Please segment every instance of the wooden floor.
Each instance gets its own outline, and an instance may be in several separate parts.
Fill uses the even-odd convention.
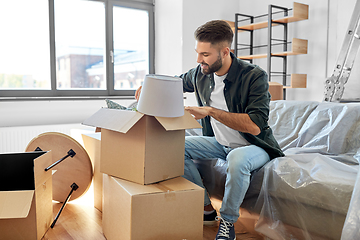
[[[91,197],[93,196],[92,187],[83,197],[82,197],[71,202],[71,200],[63,210],[54,228],[50,228],[44,236],[43,240],[69,240],[73,239],[86,240],[105,240],[102,230],[101,213],[100,211],[93,207],[93,202]],[[262,240],[263,238],[255,233],[251,233],[238,221],[235,226],[236,235],[237,239],[243,239],[247,240],[251,239]],[[204,226],[203,236],[203,240],[213,240],[217,232],[218,225],[211,227]],[[54,210],[54,218],[63,204],[54,202],[53,204]]]

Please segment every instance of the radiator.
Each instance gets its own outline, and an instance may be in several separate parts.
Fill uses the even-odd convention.
[[[94,129],[80,124],[63,124],[61,125],[50,125],[32,126],[10,127],[4,127],[0,128],[0,153],[5,153],[24,152],[28,144],[31,140],[37,136],[42,133],[49,132],[59,132],[71,136],[81,144],[82,142],[81,133],[90,132],[94,132]]]

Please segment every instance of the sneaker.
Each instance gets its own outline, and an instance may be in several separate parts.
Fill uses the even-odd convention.
[[[207,226],[211,226],[216,224],[217,220],[216,222],[217,212],[214,210],[212,213],[208,214],[204,214],[203,223],[203,225]]]
[[[234,224],[225,220],[220,217],[216,217],[217,222],[218,221],[220,220],[219,228],[215,240],[236,240],[236,237],[234,228]]]

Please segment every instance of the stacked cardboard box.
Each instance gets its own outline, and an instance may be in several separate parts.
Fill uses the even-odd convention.
[[[171,118],[150,116],[138,112],[132,111],[102,108],[82,124],[101,128],[100,172],[104,173],[103,184],[103,228],[104,234],[108,240],[123,239],[202,239],[203,193],[203,189],[181,177],[184,172],[184,149],[185,129],[201,127],[187,111],[182,117]]]
[[[82,136],[83,143],[86,150],[91,160],[93,168],[93,178],[94,200],[94,207],[98,209],[98,210],[102,212],[102,208],[103,182],[103,175],[100,171],[100,163],[101,141],[101,134],[102,133],[99,132],[95,133],[83,133]]]
[[[53,210],[52,205],[52,171],[44,171],[52,162],[51,152],[28,152],[26,153],[18,153],[0,154],[0,239],[3,240],[19,239],[40,240],[50,226],[52,219]]]

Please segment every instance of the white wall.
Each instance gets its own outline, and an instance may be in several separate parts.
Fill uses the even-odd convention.
[[[351,17],[355,6],[356,0],[348,0],[344,1],[338,0],[329,0],[330,9],[329,14],[329,46],[328,50],[329,55],[328,62],[328,76],[332,76],[331,75],[334,69],[337,58],[342,46],[343,42],[349,23]],[[345,89],[343,97],[344,99],[348,98],[352,99],[356,98],[360,98],[360,51],[358,51],[357,56],[354,63],[352,71],[347,84],[345,85]]]
[[[37,101],[0,101],[0,127],[28,126],[43,125],[66,124],[77,123],[81,123],[102,107],[106,106],[105,100],[63,100],[41,101],[35,100]],[[122,104],[126,106],[130,105],[135,100],[123,100],[115,99],[114,101]]]
[[[176,0],[156,0],[155,5],[155,70],[157,74],[172,75],[177,75],[181,73],[181,66],[183,54],[183,39],[182,37],[183,33],[182,28],[183,10],[182,1]]]
[[[27,101],[5,102],[0,102],[0,127],[21,126],[45,125],[52,124],[57,124],[80,123],[93,113],[98,109],[105,105],[105,101],[99,101],[93,100],[95,101]]]

